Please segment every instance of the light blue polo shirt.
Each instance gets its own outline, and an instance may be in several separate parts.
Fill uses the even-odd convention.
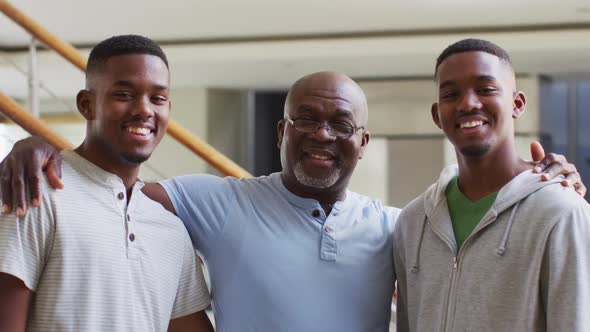
[[[335,203],[330,215],[326,216],[318,201],[296,196],[287,190],[282,183],[280,172],[269,176],[243,180],[205,175],[182,176],[161,182],[173,203],[178,216],[184,221],[195,246],[205,260],[210,274],[213,302],[217,331],[226,332],[254,331],[259,332],[294,331],[298,332],[329,331],[341,332],[388,331],[394,277],[392,250],[392,236],[399,209],[383,206],[378,202],[348,190],[345,201]]]

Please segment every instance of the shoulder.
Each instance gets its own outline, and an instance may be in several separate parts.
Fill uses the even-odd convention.
[[[578,233],[577,237],[582,236],[586,237],[590,236],[590,205],[571,188],[564,187],[558,182],[543,187],[526,197],[521,204],[519,211],[526,219],[545,230],[553,237],[557,234]]]
[[[177,176],[169,179],[167,179],[159,182],[166,187],[193,187],[193,186],[205,188],[211,188],[227,186],[232,178],[228,177],[224,178],[218,176],[207,174],[194,174],[190,175]]]
[[[423,223],[426,215],[425,206],[425,198],[427,194],[423,193],[405,206],[400,213],[398,219],[394,233],[397,242],[402,241],[415,231],[421,227],[417,227]]]
[[[586,211],[590,208],[590,205],[579,195],[572,189],[567,187],[563,187],[560,183],[552,183],[541,188],[527,197],[526,199],[527,203],[535,209],[539,213],[557,217],[570,215],[573,210]]]
[[[402,210],[399,217],[399,222],[407,223],[414,219],[418,215],[425,215],[425,204],[426,194],[424,193],[419,196],[406,205]]]
[[[197,189],[202,192],[206,191],[210,193],[225,193],[228,191],[236,191],[259,188],[263,186],[272,186],[271,178],[266,176],[244,179],[239,179],[232,177],[223,177],[207,174],[196,174],[194,175],[188,175],[173,177],[173,178],[161,181],[160,183],[167,191],[172,190],[188,190]]]
[[[42,200],[46,203],[53,202],[60,197],[66,197],[70,196],[76,191],[75,189],[79,183],[83,182],[86,178],[83,174],[79,174],[67,160],[63,160],[62,163],[61,173],[62,175],[61,180],[64,185],[63,189],[53,189],[49,183],[46,173],[43,171],[39,184],[39,188],[42,195]],[[30,196],[27,191],[27,199],[30,200]],[[42,203],[41,207],[43,207]]]
[[[352,201],[349,204],[356,208],[362,209],[363,215],[374,214],[380,216],[381,220],[392,225],[395,224],[401,211],[401,209],[395,207],[389,206],[384,205],[379,199],[374,199],[365,195],[350,191],[346,193],[352,197],[348,198]]]

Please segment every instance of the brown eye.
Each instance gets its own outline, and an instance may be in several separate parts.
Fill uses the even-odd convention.
[[[349,123],[343,122],[338,122],[330,124],[330,126],[335,133],[340,134],[349,135],[353,133],[355,129],[353,125]]]
[[[484,87],[480,89],[480,93],[485,94],[491,94],[497,91],[497,89],[493,87]]]
[[[158,95],[160,96],[156,96],[152,97],[152,102],[156,104],[161,105],[167,102],[168,99],[164,96]]]
[[[123,100],[128,100],[133,98],[133,96],[131,93],[127,92],[117,91],[119,92],[113,92],[112,94],[115,98]]]
[[[451,91],[450,92],[446,92],[441,94],[440,97],[442,99],[448,99],[455,98],[458,94],[458,93]]]
[[[316,121],[311,119],[305,118],[299,118],[294,120],[293,119],[293,124],[296,129],[306,132],[315,132],[319,126],[319,122]]]

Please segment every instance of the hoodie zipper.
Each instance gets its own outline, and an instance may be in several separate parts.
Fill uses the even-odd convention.
[[[442,326],[442,331],[450,331],[450,325],[452,325],[452,320],[451,313],[454,311],[450,309],[454,308],[454,304],[455,292],[454,290],[456,282],[456,277],[458,270],[458,261],[457,256],[452,256],[452,268],[450,278],[449,289],[447,299],[447,304],[446,308],[447,308],[445,319]]]
[[[496,219],[496,215],[494,214],[487,219],[482,222],[480,227],[477,227],[466,239],[461,247],[458,251],[456,255],[452,257],[452,268],[450,278],[449,291],[447,299],[447,311],[446,313],[442,331],[452,331],[453,323],[454,304],[455,302],[456,292],[455,290],[458,277],[460,273],[459,269],[459,263],[462,256],[466,249],[465,249],[469,243],[472,237],[489,226],[492,221]]]

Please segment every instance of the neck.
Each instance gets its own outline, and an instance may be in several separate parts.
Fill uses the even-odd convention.
[[[83,144],[73,150],[85,159],[107,172],[111,173],[119,177],[123,182],[127,192],[127,198],[130,199],[131,191],[138,178],[140,166],[133,164],[122,162],[119,158],[115,158],[109,155],[100,153],[97,149],[93,149],[85,142],[81,143]]]
[[[307,187],[305,187],[298,183],[293,183],[287,180],[287,177],[281,172],[281,179],[283,184],[290,192],[299,197],[313,199],[319,202],[326,214],[329,215],[334,204],[339,201],[343,201],[346,197],[346,187],[342,188],[333,188],[339,186],[337,185],[330,188],[322,189]]]
[[[461,155],[459,151],[456,151],[459,167],[459,186],[462,193],[469,199],[475,202],[488,195],[498,191],[520,173],[530,168],[530,165],[518,157],[516,150],[513,145],[510,149],[502,149],[496,152],[490,151],[483,157],[479,158],[472,158]]]

